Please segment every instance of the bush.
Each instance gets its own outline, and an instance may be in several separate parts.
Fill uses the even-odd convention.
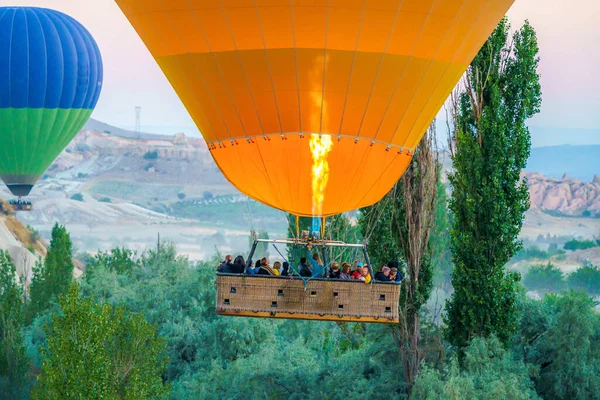
[[[532,246],[532,247],[521,249],[513,258],[514,261],[524,260],[537,259],[549,259],[551,255],[547,252],[540,249],[536,246]]]
[[[84,143],[78,143],[75,147],[76,151],[81,152],[81,153],[90,151],[90,146]]]
[[[186,195],[186,194],[181,192],[177,194],[178,199],[182,200],[185,199]]]
[[[80,172],[77,175],[78,178],[85,178],[89,175],[88,174]]]
[[[144,159],[151,160],[155,160],[159,158],[158,153],[157,151],[148,151],[143,157]]]
[[[154,168],[154,164],[152,163],[148,163],[144,168],[145,171],[149,171],[152,168]]]
[[[546,265],[532,266],[525,276],[523,283],[528,289],[546,292],[546,291],[553,292],[558,292],[564,289],[566,284],[563,273],[558,267],[550,263]]]
[[[81,193],[77,193],[71,196],[72,201],[73,200],[82,202],[84,201],[83,196]]]
[[[568,287],[575,290],[582,290],[586,292],[591,296],[595,296],[600,295],[600,269],[596,266],[589,264],[587,264],[569,275],[567,278]]]
[[[105,197],[101,199],[99,199],[99,202],[107,203],[111,203],[112,202],[110,198],[106,197]]]
[[[209,200],[214,198],[214,196],[212,192],[208,191],[204,191],[203,193],[203,197],[205,200]]]
[[[30,232],[30,242],[33,243],[34,243],[40,240],[40,236],[39,232],[29,225],[27,225],[27,228]]]
[[[579,241],[575,239],[574,239],[565,243],[564,248],[565,250],[569,250],[573,251],[578,250],[584,250],[596,247],[598,245],[595,241],[591,240],[587,240]]]

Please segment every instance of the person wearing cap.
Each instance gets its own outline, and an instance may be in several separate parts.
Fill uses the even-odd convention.
[[[357,265],[356,269],[352,272],[351,279],[358,279],[362,274],[363,264],[362,262],[358,262]]]

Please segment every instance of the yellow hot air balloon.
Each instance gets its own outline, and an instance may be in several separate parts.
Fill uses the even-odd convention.
[[[327,216],[373,204],[385,195],[405,170],[420,139],[477,52],[514,0],[115,0],[149,49],[176,91],[202,133],[218,166],[231,183],[248,196],[273,207],[301,216]]]

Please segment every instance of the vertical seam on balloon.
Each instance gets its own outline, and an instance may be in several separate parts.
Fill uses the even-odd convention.
[[[363,7],[355,45],[349,76],[348,81],[346,92],[344,99],[344,104],[342,110],[342,114],[338,134],[342,133],[343,124],[348,100],[349,92],[350,87],[354,70],[356,56],[363,24],[366,11],[366,6],[367,0],[364,0]]]
[[[44,84],[44,97],[42,105],[42,113],[39,124],[39,127],[36,131],[36,138],[33,142],[33,147],[30,158],[28,170],[31,171],[34,166],[34,156],[37,152],[39,138],[46,107],[47,87],[47,73],[48,67],[47,54],[45,33],[37,12],[33,11],[33,14],[37,20],[39,25],[40,31],[42,35],[43,39],[44,57],[46,64],[46,70],[44,76],[45,83]]]
[[[301,133],[303,132],[302,117],[301,101],[299,79],[299,71],[297,51],[297,47],[295,27],[295,21],[293,7],[293,0],[290,0],[289,4],[290,6],[290,10],[292,25],[292,35],[293,41],[294,57],[296,73],[297,94],[298,98],[298,107],[299,129]]]
[[[74,109],[72,104],[68,109],[64,109],[66,112],[66,117],[61,120],[62,124],[58,134],[54,143],[58,142],[57,149],[63,144],[68,136],[66,133],[73,125],[73,121],[69,122]],[[68,20],[62,20],[59,14],[55,12],[55,16],[57,19],[57,23],[60,23],[69,37],[66,38],[72,40],[74,51],[74,56],[76,60],[74,64],[76,69],[75,74],[78,78],[79,68],[79,61],[78,56],[79,56],[76,42],[73,37],[73,34],[67,25]],[[74,94],[72,100],[73,104],[77,96],[77,82],[74,83]],[[63,70],[65,65],[63,56]],[[63,73],[63,83],[65,76]],[[58,154],[63,150],[61,148]],[[61,108],[59,103],[59,110]],[[68,144],[68,142],[64,145]]]
[[[238,61],[240,65],[248,90],[260,127],[262,134],[266,133],[265,132],[259,112],[255,101],[243,63],[233,33],[224,8],[222,4],[221,0],[219,0],[219,5],[224,18],[228,29],[231,36],[234,47]]]
[[[29,115],[31,110],[29,94],[30,88],[30,55],[29,33],[28,26],[27,13],[25,9],[22,9],[25,23],[26,48],[25,52],[26,56],[26,83],[27,81],[26,88],[27,86],[26,95],[26,101],[25,124],[25,129],[26,135],[29,130]],[[20,171],[22,175],[25,175],[25,157],[23,153],[20,161],[21,167]],[[21,138],[25,143],[27,139],[27,135],[24,138]],[[27,146],[21,146],[22,148]]]
[[[268,71],[272,89],[275,104],[280,128],[280,131],[283,135],[283,129],[282,125],[280,112],[275,89],[270,62],[267,49],[261,22],[257,4],[255,0],[254,0],[254,4],[258,23],[266,59],[267,63]],[[291,188],[288,184],[290,190],[289,197],[291,203],[293,198]],[[290,180],[290,170],[288,167],[287,171],[288,179],[288,183]]]
[[[64,67],[64,55],[61,37],[58,29],[57,29],[55,21],[51,18],[52,12],[47,12],[46,16],[49,22],[49,26],[55,31],[58,44],[58,48],[60,49],[60,65],[62,68],[61,80],[61,84],[56,87],[63,88],[65,74]],[[62,90],[61,88],[59,99],[58,97],[57,107],[53,111],[53,120],[50,127],[47,131],[48,133],[45,138],[43,148],[47,149],[49,140],[51,139],[51,134],[55,129],[57,120],[59,116],[60,105],[62,98]]]
[[[265,57],[267,62],[268,71],[274,98],[280,129],[280,131],[283,135],[283,129],[282,125],[280,112],[276,94],[272,73],[271,67],[265,40],[261,22],[260,15],[256,1],[254,0],[254,4],[262,42],[265,53]]]
[[[393,34],[394,32],[397,20],[400,13],[400,10],[403,4],[403,0],[401,0],[398,5],[390,31],[383,50],[381,54],[379,63],[369,94],[367,101],[359,127],[357,133],[356,137],[360,137],[360,135],[363,125],[370,103],[381,67],[382,67],[384,58]]]
[[[331,7],[330,0],[328,0],[326,17],[325,36],[324,53],[323,68],[322,91],[321,105],[319,133],[322,133],[323,129],[323,112],[325,100],[325,84],[326,76],[327,54],[328,36],[329,20],[329,16]]]
[[[197,26],[207,46],[210,55],[217,69],[227,93],[230,101],[234,109],[239,121],[241,127],[247,138],[248,134],[242,120],[237,107],[222,72],[219,64],[207,38],[206,37],[204,30],[199,22],[195,11],[190,4],[188,0],[186,2],[191,11]],[[166,10],[164,10],[165,14],[168,16],[173,28],[178,34],[178,36],[187,51],[187,47],[175,25],[172,21]],[[196,69],[200,76],[201,76],[199,69],[195,60],[191,57],[191,53],[188,51]],[[232,136],[227,126],[227,131],[232,141]],[[212,93],[208,90],[211,95],[211,99],[213,99]],[[218,111],[218,108],[215,103],[215,107]],[[161,5],[163,4],[163,0],[161,0]],[[205,82],[203,77],[201,81]],[[223,121],[225,123],[224,118]]]
[[[215,102],[211,92],[206,85],[206,83],[202,75],[199,71],[198,67],[196,63],[176,28],[166,10],[162,10],[168,18],[171,25],[177,34],[179,39],[182,43],[187,52],[189,58],[192,62],[205,89],[210,94],[210,98],[229,137],[231,138],[231,134],[225,120]],[[199,107],[196,108],[203,114],[205,119],[208,123],[216,140],[220,143],[221,139],[217,135],[212,123],[205,113],[197,96],[193,90],[192,92],[193,96]],[[149,24],[154,28],[154,26],[143,8],[139,3],[139,0],[136,1],[141,10],[143,15]],[[190,86],[190,81],[180,67],[177,63],[179,72],[184,81],[186,81]],[[161,39],[161,45],[166,54],[166,46],[164,41],[160,35]],[[186,2],[193,14],[193,11],[187,0]],[[191,113],[186,109],[188,115]],[[161,0],[161,5],[164,7]]]
[[[430,18],[432,12],[438,0],[434,0],[432,4],[430,9],[419,33],[410,52],[407,57],[407,61],[394,87],[392,94],[379,124],[377,130],[373,139],[377,139],[383,123],[386,117],[389,110],[390,106],[394,99],[396,92],[405,73],[411,60],[413,54],[420,40],[424,30]]]
[[[384,176],[390,168],[395,162],[398,156],[403,157],[403,155],[401,154],[396,154],[392,159],[391,161],[378,177],[374,180],[372,181],[373,183],[369,188],[369,189],[364,191],[365,195],[358,201],[354,207],[358,207],[359,204],[365,199],[367,195],[379,182],[382,176]],[[409,164],[410,164],[411,160],[409,160],[409,162],[406,167],[402,173],[404,173]]]
[[[218,70],[231,102],[235,110],[242,128],[247,139],[248,138],[248,134],[239,114],[238,110],[229,90],[227,83],[222,73],[219,65],[213,53],[208,40],[205,35],[204,31],[201,25],[197,19],[196,13],[190,5],[188,0],[185,0],[189,7],[192,11],[193,16],[194,14],[194,19],[204,39],[210,54]],[[265,173],[267,178],[272,187],[272,183],[265,164],[260,151],[260,148],[257,147]],[[177,29],[173,26],[176,31],[185,48],[187,49],[187,47],[181,38]],[[194,64],[198,73],[200,72],[194,60]],[[231,134],[227,128],[227,131],[232,141]],[[215,107],[218,111],[218,108],[215,103]],[[202,78],[202,79],[204,83],[204,79]],[[209,93],[211,92],[207,90]],[[259,145],[255,143],[257,146]],[[212,100],[212,94],[211,97]]]
[[[466,40],[463,40],[461,44],[456,51],[452,57],[451,60],[446,67],[444,71],[440,76],[440,78],[434,87],[432,94],[437,89],[443,78],[454,61],[457,55],[463,47]],[[471,27],[467,36],[471,34],[474,28],[475,24],[481,17],[487,9],[490,3],[488,1],[485,7],[483,7],[481,11],[478,15]],[[416,119],[409,133],[413,131],[417,122]],[[430,102],[432,98],[430,97],[426,103],[424,107],[425,109]],[[403,144],[405,144],[409,138],[407,135]],[[398,129],[394,133],[392,140],[395,136]],[[436,110],[435,114],[440,111]]]
[[[4,163],[8,157],[0,157],[0,172],[10,169],[5,167],[9,164],[4,164]],[[12,107],[12,103],[10,100],[10,78],[8,81],[9,96],[8,101],[8,105],[7,109],[11,108]],[[2,20],[8,11],[7,7],[0,16],[0,21]],[[8,69],[10,75],[10,61],[8,64]],[[10,52],[10,47],[11,45],[10,40],[8,44],[9,46],[9,50]],[[12,122],[12,118],[11,116],[11,120]],[[0,131],[1,133],[1,129],[0,127]],[[12,129],[11,132],[12,134]]]
[[[469,0],[463,0],[461,5],[452,22],[443,37],[437,49],[431,58],[422,76],[409,101],[410,105],[414,99],[426,76],[434,62],[434,60],[437,55],[442,47],[443,44],[446,39],[448,34],[452,29],[459,17],[464,6]],[[408,110],[408,106],[404,111],[390,140],[390,143],[392,143],[400,127],[400,126],[406,115]],[[449,62],[444,74],[447,69],[450,66],[451,62]],[[461,47],[466,42],[462,41]],[[422,108],[421,112],[424,110]],[[406,138],[404,142],[406,142]]]
[[[343,205],[345,203],[344,198],[345,200],[348,196],[349,191],[351,190],[353,186],[352,184],[356,181],[356,176],[357,178],[358,174],[354,174],[351,179],[344,192],[344,194],[342,197],[342,203]],[[368,154],[370,148],[362,152],[362,156],[361,160],[356,169],[356,171],[360,171],[366,158],[367,152]],[[351,159],[353,159],[355,151],[357,147],[355,142],[355,145],[353,146],[353,150]]]
[[[8,81],[9,83],[9,95],[10,107],[11,133],[13,137],[13,153],[15,158],[14,162],[16,167],[17,159],[16,161],[17,156],[16,147],[16,141],[14,125],[13,116],[13,107],[14,109],[12,98],[12,87],[10,84],[12,81],[11,77],[12,69],[12,42],[14,26],[14,22],[16,15],[17,11],[14,12],[11,23],[9,45],[9,63],[8,61],[9,69]]]
[[[85,51],[86,51],[88,59],[88,72],[87,77],[88,83],[84,97],[80,109],[91,109],[91,103],[90,98],[95,95],[95,86],[92,85],[92,71],[93,67],[96,63],[96,55],[93,48],[93,45],[90,43],[89,38],[86,33],[82,26],[78,24],[74,24],[74,28],[76,29],[80,36],[83,42]]]

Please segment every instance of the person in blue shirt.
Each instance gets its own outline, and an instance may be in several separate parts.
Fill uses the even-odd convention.
[[[324,267],[323,263],[320,258],[319,253],[315,252],[312,257],[310,261],[311,261],[312,269],[312,276],[315,277],[322,277],[323,275]]]

